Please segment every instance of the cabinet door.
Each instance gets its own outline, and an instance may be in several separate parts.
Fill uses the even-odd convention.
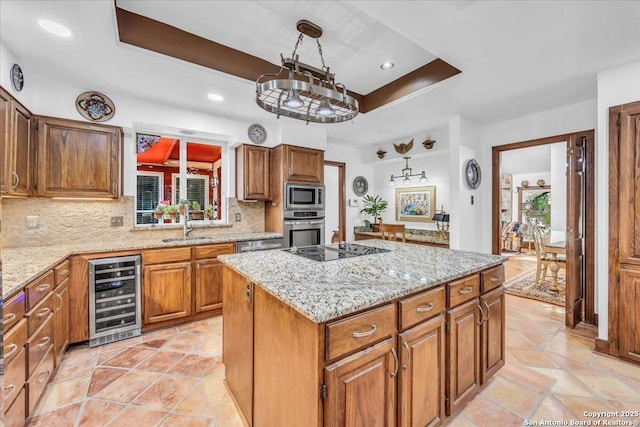
[[[325,369],[325,379],[327,395],[324,407],[324,427],[335,427],[375,426],[386,427],[395,426],[396,414],[396,385],[395,380],[399,367],[395,349],[396,343],[394,337],[388,339],[328,366]]]
[[[116,127],[92,124],[76,121],[44,117],[39,119],[38,158],[38,181],[37,192],[38,196],[67,197],[118,198],[120,190],[120,150],[122,130]]]
[[[243,145],[237,148],[237,171],[239,175],[237,178],[237,190],[238,198],[242,200],[270,200],[270,148],[255,146]]]
[[[286,146],[285,153],[285,181],[294,182],[311,183],[324,184],[324,152],[319,150],[294,146]]]
[[[144,270],[143,291],[143,314],[144,324],[150,324],[185,317],[191,315],[191,263],[187,262],[146,266]]]
[[[3,193],[8,193],[11,183],[10,163],[11,159],[11,146],[10,142],[11,128],[10,130],[11,122],[10,116],[11,106],[11,96],[5,90],[0,87],[0,153],[2,156],[0,159],[0,191]]]
[[[67,277],[58,285],[54,291],[54,357],[55,367],[59,364],[69,343],[69,280]]]
[[[12,136],[11,134],[13,152],[10,171],[11,176],[10,193],[16,196],[27,196],[30,194],[32,185],[32,170],[31,166],[33,162],[32,154],[34,153],[33,140],[33,122],[31,114],[26,108],[14,100],[11,100],[11,106]]]
[[[475,394],[479,386],[480,376],[480,330],[479,299],[476,298],[447,312],[447,319],[449,330],[447,338],[448,357],[447,398],[448,396],[447,415],[451,415],[455,412]]]
[[[399,416],[399,427],[420,427],[438,425],[445,419],[445,353],[444,316],[441,314],[430,320],[426,321],[403,333],[399,334],[400,371],[398,392]]]
[[[216,259],[208,259],[206,260],[200,260],[196,261],[195,310],[196,313],[216,309],[222,307],[222,263]]]
[[[481,306],[484,311],[485,320],[481,323],[481,384],[483,384],[496,372],[505,364],[505,291],[503,287],[500,287],[484,295],[480,298]]]
[[[640,363],[640,331],[640,303],[640,268],[633,266],[622,266],[620,270],[620,295],[619,316],[620,344],[621,356],[635,361]]]

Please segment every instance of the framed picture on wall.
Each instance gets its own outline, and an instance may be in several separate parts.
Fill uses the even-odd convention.
[[[435,194],[436,190],[435,186],[422,186],[418,187],[396,188],[396,221],[433,222],[432,218],[435,212]]]

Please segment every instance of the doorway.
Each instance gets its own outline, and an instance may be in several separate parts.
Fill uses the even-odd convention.
[[[549,239],[563,239],[563,250],[566,254],[566,271],[565,322],[567,326],[574,327],[580,320],[596,326],[597,318],[595,311],[594,256],[595,248],[595,216],[594,130],[561,135],[539,139],[514,143],[492,148],[492,253],[500,254],[503,246],[502,231],[502,220],[503,210],[501,188],[502,154],[514,150],[566,142],[566,157],[562,155],[562,163],[566,163],[566,213],[563,226],[565,231],[558,227]]]
[[[335,241],[345,241],[346,232],[345,189],[345,163],[330,161],[324,161],[324,168],[325,192],[325,243],[331,243]]]

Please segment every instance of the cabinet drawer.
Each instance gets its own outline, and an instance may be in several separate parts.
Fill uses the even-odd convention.
[[[4,334],[3,341],[4,363],[7,364],[17,355],[22,347],[26,344],[27,338],[27,321],[23,319],[5,335]]]
[[[379,308],[335,322],[330,323],[326,325],[327,348],[326,360],[332,360],[342,355],[358,349],[391,335],[396,333],[396,304],[391,304]]]
[[[25,397],[26,395],[24,387],[19,390],[19,392],[12,405],[7,408],[8,404],[3,407],[6,408],[4,415],[4,427],[24,427],[26,418],[26,412]]]
[[[424,292],[412,297],[400,301],[400,329],[403,330],[443,312],[446,307],[446,299],[444,287],[438,287],[438,288]]]
[[[231,254],[235,253],[235,243],[229,243],[227,244],[207,245],[195,247],[195,255],[196,259],[216,258],[219,255],[227,254]]]
[[[448,307],[451,308],[479,296],[480,286],[479,274],[475,274],[460,279],[450,283],[447,286],[447,293]]]
[[[26,310],[25,301],[25,293],[21,291],[21,292],[16,295],[5,302],[3,309],[3,333],[5,333],[14,325],[23,318]]]
[[[3,378],[4,396],[4,404],[3,408],[7,408],[18,395],[25,382],[26,374],[26,354],[24,348],[21,348],[16,357],[14,357],[12,361],[5,366],[5,370]]]
[[[45,297],[53,290],[54,280],[54,271],[49,271],[49,272],[37,280],[31,283],[26,287],[27,297],[27,310],[31,310],[37,303]]]
[[[143,252],[143,264],[153,264],[184,261],[191,261],[191,247],[186,247],[166,249],[148,250]]]
[[[53,293],[50,293],[48,297],[46,298],[35,307],[26,314],[27,322],[28,335],[31,336],[41,324],[45,323],[44,322],[53,311]]]
[[[484,293],[496,288],[504,283],[505,279],[504,265],[503,264],[481,272],[481,292]]]
[[[70,261],[66,260],[54,268],[55,280],[55,285],[56,287],[65,279],[69,276],[70,268]]]
[[[28,406],[27,415],[30,416],[46,386],[53,371],[53,367],[54,359],[52,350],[50,350],[44,357],[42,361],[28,380],[27,387],[27,392]]]
[[[27,342],[28,372],[29,376],[33,373],[37,366],[52,346],[53,342],[53,317],[51,314],[41,327],[31,336],[29,338]]]

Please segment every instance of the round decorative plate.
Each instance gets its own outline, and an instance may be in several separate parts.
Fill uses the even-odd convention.
[[[248,129],[248,134],[249,140],[253,143],[257,144],[261,144],[265,142],[267,135],[265,128],[261,125],[257,124],[251,124]]]
[[[115,106],[111,99],[102,93],[91,91],[82,93],[78,96],[75,103],[78,111],[83,117],[89,120],[101,122],[111,119],[115,113]]]
[[[368,184],[367,179],[361,176],[359,176],[354,179],[353,184],[353,189],[354,193],[358,196],[363,196],[367,193],[368,189]]]
[[[12,85],[17,92],[21,91],[24,85],[24,77],[21,68],[18,64],[13,64],[10,71],[10,77]]]
[[[471,159],[466,163],[465,170],[465,179],[467,186],[471,189],[476,189],[480,186],[481,180],[481,171],[480,167],[478,163],[475,159]]]

